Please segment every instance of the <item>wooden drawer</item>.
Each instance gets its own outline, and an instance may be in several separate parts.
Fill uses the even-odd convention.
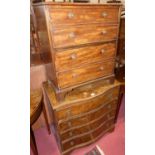
[[[111,110],[113,111],[104,112],[106,113],[103,112],[101,116],[98,117],[100,118],[97,118],[94,120],[92,122],[89,126],[91,130],[95,130],[96,129],[100,126],[105,124],[106,122],[110,120],[114,120],[116,111],[116,109]]]
[[[72,129],[69,131],[60,133],[61,140],[64,141],[64,140],[79,136],[81,134],[86,133],[90,130],[88,125],[84,126],[78,128]]]
[[[93,23],[118,23],[118,17],[119,7],[106,7],[94,8],[94,5],[93,7],[85,8],[86,7],[74,8],[70,8],[62,7],[64,8],[56,7],[58,8],[50,7],[49,8],[49,13],[51,21],[53,25],[53,26],[66,25],[84,24]]]
[[[109,130],[112,130],[110,129],[114,127],[114,119],[112,119],[110,120],[105,123],[104,123],[98,127],[99,128],[95,130],[92,134],[92,135],[94,139],[100,136],[104,133],[106,134]]]
[[[80,67],[82,68],[76,68],[76,69],[64,72],[60,72],[57,74],[58,84],[59,88],[64,88],[80,84],[80,83],[87,82],[87,81],[96,79],[102,77],[107,76],[113,74],[114,70],[114,60],[110,60],[106,62],[93,63],[89,65],[83,66]]]
[[[107,41],[116,40],[117,36],[118,28],[118,26],[106,26],[102,24],[94,24],[92,25],[84,25],[76,26],[68,28],[68,27],[66,28],[56,29],[52,31],[52,35],[53,43],[54,48],[61,48],[68,47],[85,44],[90,43],[100,42]]]
[[[90,134],[89,134],[87,135],[86,135],[82,137],[77,138],[73,140],[67,142],[63,144],[62,143],[62,147],[64,151],[73,147],[80,144],[81,145],[84,143],[91,141],[92,139]]]
[[[79,117],[77,116],[82,115],[89,112],[90,114],[92,110],[94,112],[98,110],[108,106],[109,108],[109,103],[111,106],[111,104],[113,105],[113,101],[115,105],[116,103],[117,105],[117,100],[119,92],[119,87],[115,87],[113,88],[112,88],[106,92],[98,96],[98,92],[95,89],[91,91],[87,90],[87,93],[91,95],[89,96],[96,94],[94,97],[87,100],[81,101],[80,103],[76,103],[71,106],[66,108],[62,108],[55,112],[55,113],[57,120],[65,120],[69,119],[73,117]],[[86,93],[85,91],[84,93]]]
[[[103,61],[114,57],[116,52],[116,43],[114,42],[112,43],[106,43],[101,45],[87,46],[79,48],[73,49],[64,50],[60,52],[56,52],[55,55],[55,63],[56,71],[60,71],[67,70],[80,66],[84,64],[86,64],[99,61]]]
[[[114,116],[114,115],[116,111],[117,105],[117,101],[112,101],[111,103],[104,105],[106,106],[101,106],[101,108],[98,108],[91,111],[81,116],[80,115],[76,117],[70,117],[68,121],[63,121],[61,120],[58,122],[60,131],[64,131],[67,130],[67,131],[77,127],[83,126],[90,122],[91,121],[99,120],[98,121],[98,125],[104,120],[100,121],[103,117],[108,117],[108,118],[112,116]],[[91,128],[94,126],[95,128],[95,126],[94,124]]]
[[[60,121],[58,122],[59,130],[60,131],[62,131],[60,132],[67,130],[65,131],[71,130],[69,129],[77,126],[81,127],[80,126],[85,124],[88,123],[88,119],[87,116],[83,116],[77,119],[72,119],[64,122]]]
[[[89,119],[89,123],[88,121],[85,125],[84,123],[81,127],[76,126],[69,130],[60,132],[60,136],[62,141],[67,141],[73,139],[75,139],[80,136],[87,134],[88,132],[90,133],[97,129],[97,128],[103,124],[104,124],[108,121],[106,120],[112,120],[110,119],[114,120],[116,111],[116,108],[113,108],[111,111],[105,112],[102,111],[102,115],[101,113],[100,116],[96,117],[95,113],[91,114],[91,116],[90,118],[88,114]],[[93,115],[95,115],[94,119],[93,116]],[[93,119],[90,119],[91,118]]]

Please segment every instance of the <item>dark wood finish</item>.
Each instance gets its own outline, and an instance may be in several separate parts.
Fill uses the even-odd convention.
[[[125,79],[125,18],[123,17],[121,18],[120,29],[118,44],[118,47],[116,61],[116,66],[115,70],[116,78],[119,80],[124,81]]]
[[[39,3],[33,5],[36,16],[36,21],[38,29],[39,37],[41,46],[44,51],[50,51],[51,55],[51,68],[52,74],[48,74],[49,68],[47,71],[48,76],[52,84],[55,88],[55,92],[58,100],[64,100],[65,94],[68,88],[69,92],[73,87],[78,87],[85,83],[100,80],[100,78],[107,80],[109,77],[109,83],[113,82],[115,58],[117,46],[117,41],[119,32],[119,28],[121,5],[110,4],[106,4],[74,3],[58,3],[46,2],[44,3]],[[101,48],[105,48],[107,52],[100,52]]]
[[[44,83],[43,86],[45,93],[46,98],[48,99],[50,104],[53,117],[54,125],[54,130],[58,145],[62,154],[69,154],[73,149],[81,147],[87,145],[93,142],[105,134],[114,130],[114,126],[119,99],[120,89],[122,84],[116,80],[113,84],[108,84],[105,86],[95,83],[92,87],[92,84],[89,84],[84,87],[78,88],[73,91],[69,93],[65,96],[65,101],[59,102],[56,98],[55,92],[51,85],[47,82]]]

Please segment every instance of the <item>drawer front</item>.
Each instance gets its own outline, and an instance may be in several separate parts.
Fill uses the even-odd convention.
[[[110,107],[109,104],[114,104],[110,102],[115,102],[115,104],[117,104],[117,100],[113,101],[111,100],[116,99],[117,99],[119,94],[119,87],[115,87],[113,88],[112,88],[101,95],[98,96],[88,100],[82,102],[78,104],[73,104],[73,106],[63,109],[58,110],[60,111],[55,112],[55,113],[57,120],[62,120],[69,119],[73,117],[76,117],[85,113],[87,113],[93,111],[98,108],[99,109],[103,107],[103,108],[108,106],[109,107]],[[95,90],[92,91],[94,92],[88,92],[88,94],[92,95],[97,94]],[[111,108],[113,107],[112,105]],[[86,93],[85,91],[84,93]]]
[[[116,112],[116,109],[111,111],[104,113],[106,114],[102,113],[102,116],[101,114],[97,120],[97,118],[93,121],[91,121],[93,122],[89,125],[91,130],[95,130],[96,129],[100,127],[98,126],[102,126],[108,122],[106,121],[109,121],[114,120]]]
[[[77,119],[72,119],[68,121],[63,122],[59,121],[58,125],[59,129],[59,131],[63,131],[67,130],[67,131],[74,127],[79,126],[79,127],[87,123],[88,123],[88,119],[87,116],[82,116],[84,117],[81,117]]]
[[[119,7],[111,8],[113,7],[102,7],[94,9],[94,7],[92,8],[83,8],[85,7],[77,8],[67,8],[63,7],[62,9],[60,8],[49,8],[49,13],[51,21],[53,25],[53,26],[66,25],[84,24],[93,23],[118,23],[118,17]]]
[[[63,151],[64,151],[71,148],[76,146],[77,145],[82,145],[84,143],[91,141],[92,139],[90,134],[84,136],[83,137],[77,138],[73,140],[67,142],[63,144],[62,143]]]
[[[108,121],[102,125],[92,133],[92,135],[94,139],[102,135],[103,135],[103,132],[105,134],[113,128],[114,128],[114,119],[112,119]]]
[[[86,64],[99,61],[103,61],[107,59],[113,58],[115,56],[116,50],[116,44],[115,42],[113,43],[108,43],[100,45],[92,46],[83,47],[74,49],[71,49],[65,50],[61,52],[56,52],[55,55],[55,63],[56,71],[58,71],[69,70],[69,69],[77,67],[83,64]]]
[[[76,129],[72,129],[69,131],[62,133],[60,133],[61,140],[63,141],[74,137],[78,137],[78,135],[85,133],[86,133],[90,130],[88,125],[86,126],[80,127]]]
[[[85,66],[83,66],[80,68],[75,69],[70,71],[62,72],[61,72],[57,74],[58,84],[59,88],[64,88],[72,86],[85,82],[96,79],[102,77],[107,76],[113,74],[114,68],[114,60],[112,60],[105,62],[95,63]]]
[[[114,120],[116,112],[116,109],[114,109],[108,112],[103,112],[103,110],[101,115],[100,113],[100,116],[92,118],[93,115],[95,115],[95,113],[91,115],[92,120],[88,114],[89,120],[87,124],[86,123],[80,127],[76,126],[75,128],[73,125],[73,128],[67,131],[62,131],[60,132],[60,136],[62,141],[68,141],[72,139],[76,139],[76,138],[86,134],[89,133],[93,132],[95,130],[100,126],[104,124],[108,121]]]
[[[85,44],[90,43],[100,42],[107,41],[116,40],[117,36],[118,28],[118,26],[105,26],[100,24],[97,25],[93,24],[95,25],[91,25],[83,26],[85,25],[79,26],[75,26],[70,28],[58,29],[52,31],[52,35],[53,43],[54,48],[59,48],[68,47]]]
[[[91,127],[92,128],[98,126],[100,123],[101,122],[106,118],[107,119],[112,118],[110,117],[115,116],[115,114],[117,106],[117,101],[114,101],[110,102],[111,103],[105,105],[100,108],[90,111],[92,112],[87,113],[84,115],[80,117],[81,116],[74,118],[69,118],[69,120],[67,121],[60,121],[58,122],[59,126],[59,129],[61,132],[67,130],[66,132],[69,131],[74,128],[79,128],[81,126],[87,125],[88,122],[88,124],[92,121],[96,122],[96,126],[94,123]],[[101,120],[102,118],[102,121]]]

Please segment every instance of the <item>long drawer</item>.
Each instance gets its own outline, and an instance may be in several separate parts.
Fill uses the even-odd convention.
[[[67,121],[61,121],[61,119],[58,123],[60,132],[61,131],[70,130],[71,128],[78,127],[82,125],[84,125],[90,122],[91,121],[96,119],[96,120],[102,117],[106,114],[109,115],[108,113],[112,110],[114,110],[115,111],[117,107],[117,101],[113,101],[109,103],[104,106],[102,106],[96,109],[89,112],[90,113],[85,113],[84,115],[80,116],[80,115],[74,118],[71,118]]]
[[[69,28],[64,28],[52,30],[51,28],[53,44],[54,49],[55,48],[59,48],[70,47],[85,44],[89,43],[93,43],[107,41],[116,40],[118,31],[118,27],[117,25],[115,26],[99,24],[94,24],[90,25],[87,25],[73,26]]]
[[[99,124],[98,127],[94,130],[87,133],[83,135],[79,135],[77,138],[68,140],[66,141],[62,141],[62,146],[64,151],[68,151],[67,150],[75,147],[79,145],[85,144],[92,141],[102,135],[107,133],[114,125],[114,120],[113,118],[109,120],[104,122],[100,122],[100,126]]]
[[[64,151],[71,148],[72,147],[76,146],[76,145],[88,142],[92,140],[92,138],[90,134],[86,135],[82,137],[72,140],[67,142],[62,145],[62,148]]]
[[[62,7],[49,7],[49,13],[51,21],[53,25],[53,26],[66,25],[84,24],[91,23],[118,23],[119,7],[115,6],[116,7],[107,6],[103,6],[99,8],[94,8],[95,6],[87,8],[85,7],[68,8],[66,7],[60,8]]]
[[[119,91],[119,87],[115,87],[109,90],[105,93],[98,96],[97,91],[94,90],[89,92],[88,90],[88,94],[90,94],[90,96],[97,95],[95,96],[94,97],[89,99],[82,102],[82,101],[69,107],[60,109],[55,112],[56,117],[58,121],[61,120],[66,120],[70,118],[75,117],[82,114],[87,113],[93,110],[100,108],[101,106],[105,106],[111,102],[113,100],[118,98]],[[86,93],[85,91],[84,93]]]
[[[112,121],[110,120],[114,120],[116,111],[116,109],[113,109],[112,111],[105,113],[102,112],[102,116],[101,114],[97,119],[96,116],[94,120],[94,118],[88,122],[81,126],[73,127],[72,129],[65,131],[60,132],[60,136],[62,141],[67,141],[73,139],[75,139],[80,136],[88,133],[89,132],[91,133],[92,132],[98,128],[100,126],[104,124],[109,120]],[[91,117],[93,116],[92,114]]]
[[[57,74],[58,84],[59,88],[65,88],[67,87],[76,85],[87,81],[96,79],[102,77],[110,75],[112,75],[114,70],[114,61],[113,59],[105,62],[94,63],[87,65],[79,67],[81,68],[76,68],[76,69],[64,72],[60,72]]]
[[[55,63],[56,71],[61,71],[66,70],[80,66],[83,64],[86,64],[99,61],[103,61],[114,57],[116,52],[116,43],[114,42],[110,43],[107,43],[100,45],[87,46],[78,48],[64,50],[60,52],[55,52]]]

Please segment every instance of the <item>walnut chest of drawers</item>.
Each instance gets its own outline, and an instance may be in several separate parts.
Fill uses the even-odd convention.
[[[89,84],[85,86],[80,87],[69,93],[65,96],[65,100],[61,103],[57,101],[54,90],[51,85],[47,81],[43,85],[45,93],[45,97],[51,105],[53,121],[53,133],[55,133],[56,140],[58,144],[59,149],[62,154],[70,154],[70,152],[77,148],[90,144],[94,142],[107,133],[113,131],[119,104],[118,105],[120,94],[121,86],[119,82],[115,80],[114,84],[110,84],[103,87],[101,83]]]
[[[52,83],[58,99],[64,98],[64,92],[67,92],[73,88],[96,81],[102,79],[108,80],[111,84],[114,80],[114,72],[115,60],[119,30],[120,16],[121,9],[121,5],[117,4],[98,4],[58,3],[53,3],[47,2],[45,3],[39,3],[33,5],[36,17],[36,21],[39,33],[40,41],[43,50],[49,50],[51,54],[51,66],[50,71],[53,73],[48,75]],[[49,70],[47,69],[47,75]]]

